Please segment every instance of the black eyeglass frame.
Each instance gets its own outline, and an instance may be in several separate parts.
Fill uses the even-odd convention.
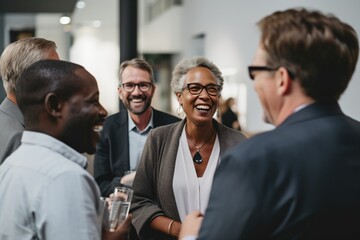
[[[153,86],[153,84],[149,82],[142,82],[138,83],[127,83],[121,84],[123,89],[125,90],[123,91],[130,93],[134,91],[136,87],[137,86],[141,92],[146,92],[150,90]],[[129,87],[132,86],[132,89],[130,90],[126,90],[126,87]],[[146,90],[142,89],[142,87],[143,87],[146,86]]]
[[[251,80],[254,80],[254,76],[252,72],[255,71],[277,71],[280,67],[281,66],[277,67],[261,66],[248,66],[248,73]],[[295,74],[287,69],[286,69],[291,79],[294,80],[295,78]]]
[[[190,94],[195,95],[200,95],[203,90],[204,89],[205,89],[208,95],[213,96],[219,96],[222,90],[222,86],[215,84],[211,84],[204,86],[198,83],[188,83],[182,90],[186,89],[188,90]],[[191,89],[191,86],[197,86],[201,88],[199,92],[198,93],[194,93]],[[215,94],[209,93],[208,88],[211,87],[215,87],[217,89],[217,93]]]
[[[279,69],[279,67],[275,67],[263,66],[248,66],[248,73],[251,80],[254,80],[255,75],[254,77],[253,71],[275,71]]]

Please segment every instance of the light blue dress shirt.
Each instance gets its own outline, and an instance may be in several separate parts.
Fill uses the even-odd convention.
[[[93,178],[84,168],[88,162],[85,157],[73,149],[49,135],[35,132],[25,131],[22,137],[22,142],[20,146],[0,167],[0,239],[25,239],[78,240],[101,239],[100,214],[100,195],[99,190]]]
[[[152,114],[149,122],[145,129],[142,131],[139,130],[132,119],[131,118],[129,113],[128,117],[129,121],[128,120],[129,128],[128,126],[129,132],[129,150],[130,166],[130,170],[136,170],[143,150],[148,134],[153,127],[153,114]]]
[[[186,236],[181,240],[196,240],[196,237],[194,236]]]

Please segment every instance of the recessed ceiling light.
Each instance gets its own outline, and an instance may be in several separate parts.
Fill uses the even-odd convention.
[[[80,2],[79,0],[76,4],[76,7],[79,9],[83,9],[86,5],[86,3],[85,2],[80,0]]]
[[[64,25],[69,24],[71,22],[71,18],[68,16],[61,16],[59,20],[60,23]]]

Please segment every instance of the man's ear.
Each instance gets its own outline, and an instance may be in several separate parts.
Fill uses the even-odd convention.
[[[119,86],[118,89],[118,95],[121,101],[122,99],[123,101],[122,96],[122,91],[123,91],[122,87]]]
[[[286,95],[291,89],[292,80],[287,69],[283,67],[280,67],[279,70],[279,78],[276,79],[277,89],[278,94],[282,95]]]
[[[45,108],[49,115],[54,116],[52,117],[57,117],[61,116],[62,101],[61,100],[55,93],[48,93],[45,97]]]

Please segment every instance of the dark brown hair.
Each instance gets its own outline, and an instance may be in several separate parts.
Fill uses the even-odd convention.
[[[270,66],[275,67],[283,66],[292,74],[294,79],[300,81],[301,85],[304,89],[306,94],[318,101],[337,101],[346,88],[351,78],[356,66],[359,52],[359,45],[357,35],[354,29],[349,25],[341,21],[336,17],[332,15],[325,15],[318,11],[311,11],[304,9],[288,9],[290,10],[276,12],[266,17],[259,21],[258,25],[261,31],[261,45],[267,53],[268,57],[267,61]]]

